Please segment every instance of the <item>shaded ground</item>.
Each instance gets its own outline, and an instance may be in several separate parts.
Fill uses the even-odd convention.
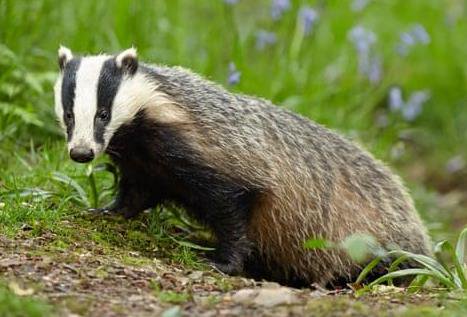
[[[191,270],[134,252],[117,248],[110,250],[93,241],[85,242],[79,240],[62,248],[56,235],[49,232],[33,237],[26,229],[14,238],[0,235],[0,275],[9,292],[21,297],[31,296],[51,304],[56,314],[66,316],[169,316],[301,316],[305,315],[322,316],[385,316],[401,315],[416,316],[420,314],[429,315],[463,316],[467,311],[466,301],[459,301],[461,294],[408,294],[397,288],[381,289],[377,295],[369,294],[356,298],[351,291],[299,290],[282,287],[274,283],[260,283],[240,277],[229,277],[210,270]]]

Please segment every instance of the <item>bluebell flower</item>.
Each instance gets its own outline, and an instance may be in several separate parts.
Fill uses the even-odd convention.
[[[370,0],[353,0],[351,4],[351,10],[355,12],[359,12],[363,10],[369,4]]]
[[[363,27],[359,25],[358,25],[353,28],[349,31],[348,37],[353,43],[356,49],[359,53],[369,52],[371,47],[375,43],[377,39],[375,34],[371,31],[366,29]]]
[[[381,58],[377,56],[373,56],[370,60],[370,62],[367,74],[369,79],[371,83],[376,83],[380,82],[382,75]]]
[[[412,93],[407,102],[402,109],[402,114],[403,118],[407,121],[412,121],[416,119],[422,111],[423,104],[427,101],[428,101],[430,97],[430,93],[428,91],[424,90],[425,91],[417,91],[413,93]]]
[[[392,87],[389,93],[389,107],[391,111],[396,112],[400,112],[403,118],[407,121],[413,121],[419,116],[422,111],[424,103],[428,101],[430,97],[430,92],[427,90],[416,91],[411,94],[406,102],[403,100],[401,88],[397,87]]]
[[[305,35],[307,35],[311,33],[313,27],[318,20],[319,18],[317,11],[308,6],[305,6],[300,9],[299,14],[299,20],[303,27]]]
[[[224,3],[231,5],[233,5],[237,4],[239,0],[224,0]]]
[[[239,83],[240,82],[241,72],[237,70],[236,65],[232,62],[229,63],[228,83],[230,85],[235,85]]]
[[[276,34],[272,32],[270,32],[263,30],[261,30],[256,33],[256,49],[261,50],[276,43],[277,39]]]
[[[405,56],[409,53],[411,47],[417,44],[428,45],[431,41],[430,36],[424,27],[420,24],[415,24],[409,31],[401,33],[400,38],[400,42],[396,48],[400,55]]]
[[[290,1],[291,0],[272,0],[271,9],[271,16],[273,20],[279,20],[285,12],[289,10],[291,6]]]
[[[400,88],[401,87],[394,87],[390,89],[389,96],[389,107],[391,111],[396,112],[394,111],[399,111],[404,106],[404,102],[402,98],[402,92]]]
[[[381,59],[373,54],[372,49],[377,40],[375,33],[360,26],[356,26],[351,29],[348,35],[349,40],[353,43],[356,50],[357,51],[359,72],[364,75],[366,75],[371,82],[376,83],[380,81],[382,72],[381,67]]]

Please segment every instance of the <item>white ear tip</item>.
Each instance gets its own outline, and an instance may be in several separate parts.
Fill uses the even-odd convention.
[[[71,60],[73,57],[73,55],[70,49],[61,45],[59,48],[58,53],[59,57],[64,57],[66,61]]]
[[[137,52],[136,48],[132,47],[128,49],[127,49],[119,54],[118,55],[116,58],[116,64],[118,67],[122,67],[122,62],[125,58],[129,58],[136,59],[137,57]]]

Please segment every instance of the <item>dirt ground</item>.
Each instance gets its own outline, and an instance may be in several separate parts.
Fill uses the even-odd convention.
[[[32,296],[44,300],[53,305],[57,315],[64,316],[259,316],[380,316],[409,315],[425,307],[430,312],[442,312],[449,298],[441,300],[432,296],[421,294],[408,294],[397,288],[390,288],[383,290],[377,295],[368,294],[357,298],[350,290],[331,291],[320,289],[292,289],[269,282],[258,282],[240,277],[229,277],[213,271],[186,270],[176,265],[170,265],[159,259],[146,260],[136,252],[124,255],[117,252],[110,255],[94,242],[86,243],[80,242],[62,249],[53,244],[54,234],[45,233],[37,237],[28,237],[27,234],[11,238],[0,236],[0,275],[11,291],[20,296]]]

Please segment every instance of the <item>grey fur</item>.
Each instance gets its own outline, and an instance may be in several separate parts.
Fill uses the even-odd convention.
[[[383,246],[397,245],[402,249],[421,254],[430,254],[430,241],[409,195],[399,179],[385,166],[356,144],[314,122],[274,105],[270,101],[245,95],[230,93],[223,88],[187,70],[177,67],[147,66],[146,71],[158,85],[158,89],[166,94],[193,119],[193,127],[201,137],[194,138],[194,146],[208,165],[235,179],[240,179],[251,187],[260,188],[264,198],[256,207],[248,237],[258,249],[261,257],[279,279],[295,275],[308,281],[325,285],[338,277],[353,278],[361,266],[353,262],[346,253],[336,250],[306,250],[303,246],[304,241],[311,238],[324,238],[331,241],[341,241],[351,234],[364,233],[374,235]]]

